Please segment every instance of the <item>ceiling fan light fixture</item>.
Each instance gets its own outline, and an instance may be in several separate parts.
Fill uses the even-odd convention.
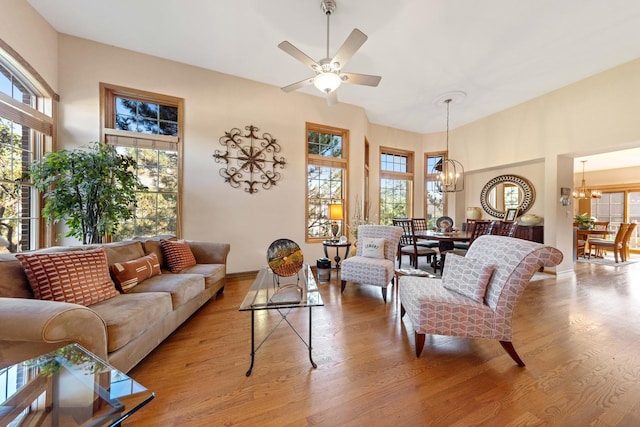
[[[322,72],[315,76],[313,80],[313,83],[316,88],[322,92],[327,94],[332,92],[338,88],[341,84],[342,80],[338,74],[333,72]]]

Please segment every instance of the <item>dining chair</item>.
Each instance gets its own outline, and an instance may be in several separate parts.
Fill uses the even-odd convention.
[[[398,250],[399,256],[399,268],[402,268],[402,255],[408,255],[409,257],[411,266],[417,269],[418,265],[419,257],[424,257],[427,259],[427,263],[430,264],[432,260],[437,254],[437,253],[433,248],[418,246],[412,219],[393,219],[393,225],[402,228],[403,232],[400,238]]]
[[[414,229],[414,232],[424,232],[428,230],[427,222],[425,218],[412,218],[413,225]],[[417,246],[432,248],[436,248],[439,246],[439,242],[434,240],[429,240],[419,239],[416,243]]]
[[[491,235],[482,235],[470,248],[466,257],[452,256],[453,261],[444,273],[442,279],[404,276],[399,279],[403,284],[399,288],[402,319],[406,314],[415,333],[415,353],[418,358],[424,348],[426,334],[497,340],[512,359],[520,366],[525,366],[512,344],[512,320],[515,307],[531,278],[541,266],[550,267],[557,265],[562,261],[563,254],[554,247],[520,239]]]
[[[595,233],[594,231],[608,231],[609,229],[610,222],[608,221],[595,221],[593,227],[593,231],[587,237],[587,243],[586,247],[589,247],[588,242],[589,239],[595,238],[599,238],[606,239],[607,234],[606,233],[600,234]],[[594,256],[597,256],[601,254],[595,253]]]
[[[589,252],[586,256],[591,257],[591,248],[597,253],[599,251],[613,251],[615,262],[619,263],[619,258],[624,262],[626,258],[624,254],[624,245],[623,240],[627,231],[631,224],[621,223],[617,232],[614,240],[610,240],[599,238],[588,238]]]
[[[402,230],[400,227],[381,225],[359,225],[358,230],[358,242],[356,255],[342,261],[340,270],[341,286],[341,293],[344,293],[347,282],[378,286],[382,288],[382,296],[385,303],[387,299],[387,286],[395,280],[395,259]]]

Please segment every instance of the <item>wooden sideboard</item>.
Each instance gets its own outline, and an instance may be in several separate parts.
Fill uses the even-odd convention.
[[[533,241],[539,243],[544,243],[544,226],[541,225],[537,226],[532,226],[518,225],[516,230],[515,237],[526,240]]]

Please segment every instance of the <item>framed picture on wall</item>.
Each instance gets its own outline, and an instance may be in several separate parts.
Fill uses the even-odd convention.
[[[511,222],[515,221],[517,217],[518,209],[516,208],[512,208],[514,209],[507,209],[503,220],[507,222]]]

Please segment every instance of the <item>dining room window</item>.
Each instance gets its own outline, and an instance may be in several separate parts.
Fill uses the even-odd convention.
[[[385,147],[380,147],[380,212],[379,216],[380,220],[380,224],[389,225],[393,224],[393,218],[407,218],[413,216],[413,189],[414,169],[413,152]]]
[[[633,222],[640,223],[640,188],[628,188],[615,191],[603,191],[601,198],[591,200],[591,215],[597,218],[598,221],[608,221],[610,224],[610,229],[614,231],[618,229],[620,223],[629,223]],[[636,226],[631,236],[629,244],[630,249],[640,250],[640,232]]]
[[[443,192],[439,191],[438,182],[439,175],[432,172],[437,164],[442,164],[446,155],[446,152],[430,152],[425,154],[425,172],[424,170],[425,182],[424,210],[427,223],[427,227],[431,229],[436,227],[436,220],[444,215],[446,199]]]

